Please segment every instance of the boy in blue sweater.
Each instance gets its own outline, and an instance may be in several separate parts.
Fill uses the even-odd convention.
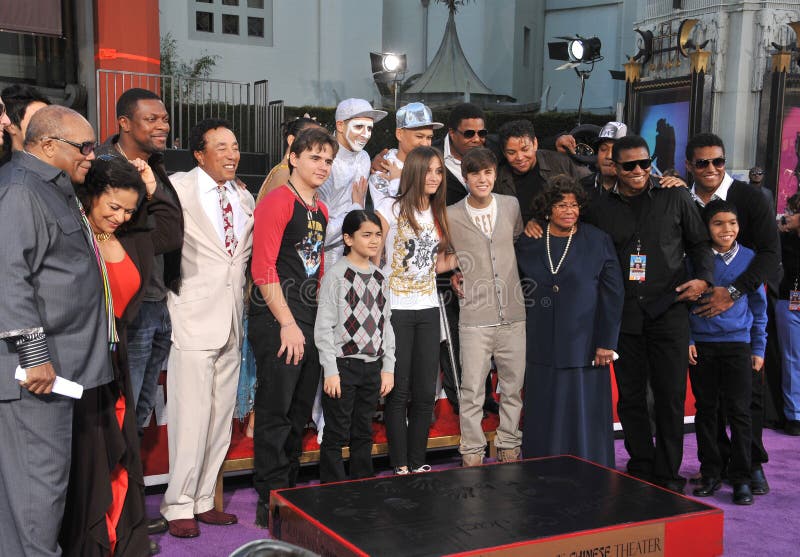
[[[750,407],[752,370],[762,369],[766,338],[766,297],[762,287],[747,295],[739,297],[731,308],[712,318],[705,318],[690,313],[691,338],[689,352],[691,386],[696,400],[695,427],[702,480],[692,493],[698,497],[710,496],[722,486],[721,475],[723,464],[717,440],[718,403],[721,399],[731,428],[731,454],[728,469],[728,476],[733,486],[733,502],[742,505],[753,504],[753,498],[750,487],[751,451],[751,428]],[[755,252],[735,242],[739,231],[736,206],[724,200],[718,199],[707,204],[702,215],[708,227],[715,257],[714,285],[728,287],[747,268],[754,256]]]

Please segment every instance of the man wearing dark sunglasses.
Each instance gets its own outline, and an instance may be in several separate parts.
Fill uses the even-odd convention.
[[[64,510],[71,460],[74,399],[51,393],[57,375],[90,389],[113,381],[110,346],[115,336],[109,330],[101,267],[95,252],[92,232],[75,197],[74,184],[82,183],[95,155],[90,149],[87,155],[73,145],[94,144],[95,133],[88,121],[75,111],[61,106],[48,106],[35,113],[28,126],[24,151],[15,151],[10,162],[0,169],[0,256],[0,340],[0,428],[0,474],[6,487],[0,500],[0,537],[3,555],[59,555],[58,536]],[[14,368],[25,370],[25,379],[18,381],[14,379]]]
[[[468,190],[461,173],[461,160],[467,151],[485,145],[488,134],[485,124],[485,116],[483,110],[476,105],[469,103],[462,103],[454,107],[451,111],[446,124],[448,131],[444,138],[433,141],[432,146],[437,147],[442,151],[446,169],[446,199],[447,205],[451,205],[466,197]]]
[[[703,207],[714,199],[725,199],[737,207],[739,230],[737,242],[755,252],[755,256],[744,272],[731,284],[717,286],[703,296],[702,301],[693,309],[694,313],[703,317],[713,317],[727,310],[741,297],[767,284],[770,310],[774,307],[777,287],[781,280],[780,243],[775,217],[774,207],[769,206],[762,193],[748,184],[732,178],[726,171],[725,147],[721,138],[715,134],[703,133],[690,138],[686,148],[686,167],[695,180],[691,190],[697,206]],[[760,368],[753,370],[752,394],[750,407],[752,424],[751,489],[756,496],[769,492],[769,486],[761,465],[769,460],[762,441],[764,414],[763,394],[764,390],[764,376]],[[720,421],[720,435],[724,426],[724,420]]]
[[[689,328],[687,300],[697,300],[713,283],[713,258],[707,231],[686,188],[661,186],[649,173],[652,165],[648,145],[642,137],[629,135],[617,140],[612,149],[618,180],[608,195],[597,197],[589,207],[586,220],[604,230],[612,237],[623,271],[625,298],[618,349],[621,358],[614,365],[619,396],[618,413],[625,435],[625,446],[630,456],[626,469],[633,475],[682,493],[685,480],[678,474],[682,459],[684,406],[687,380]],[[647,384],[652,388],[655,404],[656,443],[653,443],[647,400]],[[685,253],[693,264],[694,277],[687,277],[684,263]],[[643,262],[640,268],[633,268],[633,262]]]
[[[764,180],[765,172],[763,168],[759,166],[753,166],[749,171],[748,175],[749,179],[749,184],[760,191],[767,201],[769,207],[774,210],[775,206],[774,197],[772,192],[768,187],[764,186]]]

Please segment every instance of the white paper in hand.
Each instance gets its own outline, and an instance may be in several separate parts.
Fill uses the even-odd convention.
[[[80,399],[84,390],[83,386],[75,382],[57,376],[53,386],[52,392],[61,395],[75,399]],[[18,366],[15,372],[15,379],[19,381],[25,381],[27,377],[26,370]]]

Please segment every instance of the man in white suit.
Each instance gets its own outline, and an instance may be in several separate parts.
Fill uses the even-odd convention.
[[[190,147],[198,164],[192,171],[170,176],[183,208],[185,228],[181,265],[182,282],[178,294],[169,292],[168,305],[173,328],[167,375],[169,450],[169,483],[161,507],[161,514],[169,521],[169,533],[177,537],[195,537],[199,535],[198,521],[209,524],[223,525],[237,523],[237,517],[214,509],[213,496],[217,475],[229,446],[241,356],[243,303],[246,280],[245,271],[252,248],[254,198],[247,190],[237,185],[235,176],[240,156],[238,143],[229,123],[218,119],[206,119],[197,124],[190,133]]]

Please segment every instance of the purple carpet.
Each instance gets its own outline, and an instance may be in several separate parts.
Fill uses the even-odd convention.
[[[800,466],[796,465],[800,452],[800,437],[790,437],[778,432],[764,429],[764,443],[770,455],[770,461],[764,468],[772,493],[757,497],[753,506],[738,506],[731,503],[731,487],[727,484],[711,498],[702,500],[724,510],[724,556],[785,555],[795,554],[800,533]],[[225,511],[238,514],[239,524],[231,526],[215,526],[201,525],[201,537],[184,541],[165,534],[155,537],[161,546],[161,555],[169,557],[223,557],[248,541],[269,537],[268,531],[254,527],[256,496],[250,485],[250,477],[226,478]],[[694,434],[684,436],[684,459],[682,474],[687,477],[697,474],[699,466],[696,456],[696,442]],[[455,451],[429,454],[437,469],[458,466],[460,458]],[[146,506],[149,516],[156,517],[162,494],[155,493],[147,496]],[[628,457],[621,440],[616,440],[616,456],[618,468],[623,467]],[[311,466],[303,469],[302,473],[309,484],[315,483],[316,467]],[[389,467],[385,459],[378,459],[375,466]]]

